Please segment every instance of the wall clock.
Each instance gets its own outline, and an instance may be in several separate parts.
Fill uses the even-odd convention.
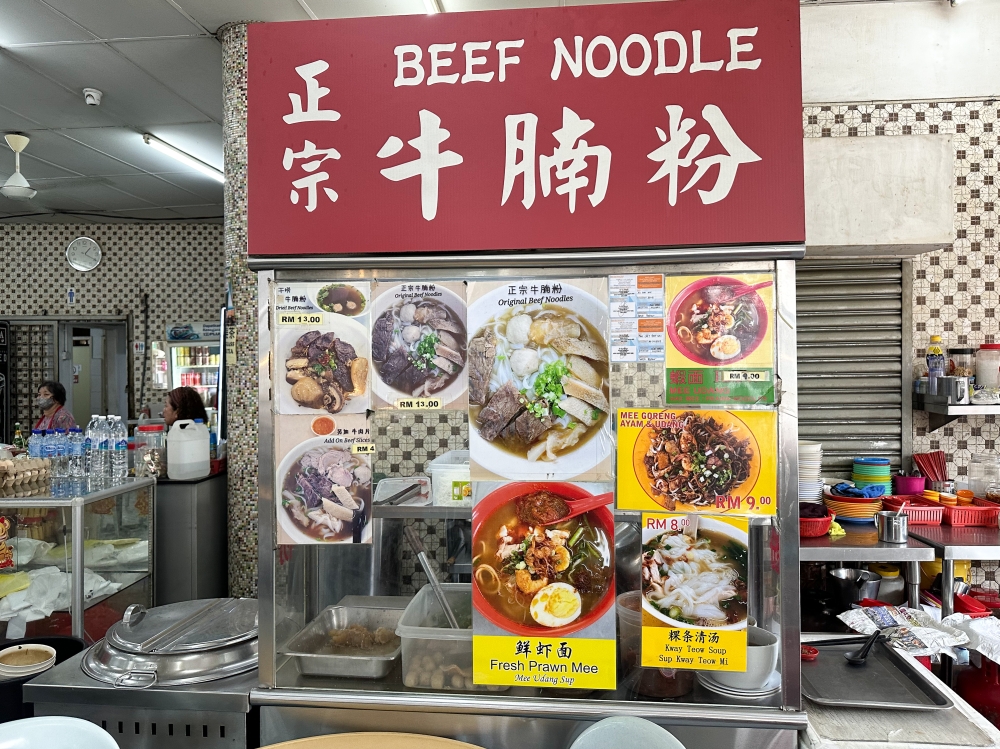
[[[88,237],[79,237],[69,244],[66,251],[66,256],[70,266],[79,271],[84,272],[90,271],[98,266],[102,258],[102,250],[96,242]]]

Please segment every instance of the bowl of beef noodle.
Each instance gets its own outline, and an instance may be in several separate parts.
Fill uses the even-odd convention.
[[[465,373],[467,361],[466,310],[464,300],[450,290],[438,285],[433,294],[402,292],[402,286],[395,286],[375,299],[371,338],[372,363],[374,368],[373,388],[378,396],[389,404],[401,398],[440,398],[445,405],[459,398],[468,385]]]
[[[720,520],[705,516],[689,515],[684,517],[688,524],[669,529],[644,528],[642,532],[642,609],[668,626],[689,629],[706,628],[724,630],[746,629],[747,623],[748,541],[746,533]]]
[[[278,516],[281,527],[295,543],[352,542],[358,535],[362,541],[370,532],[366,520],[370,513],[372,472],[368,456],[352,453],[349,445],[325,445],[326,437],[310,439],[293,450],[282,460],[277,474],[280,482]]]
[[[614,519],[609,507],[603,507],[560,521],[571,513],[573,502],[593,496],[588,491],[574,484],[555,482],[514,482],[503,485],[478,502],[473,510],[473,599],[477,610],[493,624],[516,635],[561,636],[580,631],[599,620],[611,607],[615,599],[613,544]]]
[[[708,366],[718,366],[736,363],[745,358],[757,348],[765,336],[768,322],[767,308],[759,294],[742,281],[734,278],[718,276],[701,279],[689,285],[675,297],[668,310],[667,332],[674,347],[688,356],[694,362]]]
[[[605,332],[607,306],[589,294],[563,283],[564,292],[573,296],[572,307],[558,304],[521,305],[503,309],[497,304],[505,289],[494,290],[475,302],[469,312],[470,339],[468,349],[470,441],[477,462],[508,478],[567,478],[579,475],[596,466],[610,451],[609,358]],[[580,449],[593,446],[595,440],[602,440],[601,449]]]

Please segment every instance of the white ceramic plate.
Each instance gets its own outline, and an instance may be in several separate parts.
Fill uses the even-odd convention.
[[[480,437],[478,427],[471,419],[469,432],[471,457],[474,462],[503,477],[520,480],[568,480],[587,472],[605,460],[612,453],[611,424],[614,414],[609,414],[600,430],[589,435],[586,442],[553,461],[533,461],[506,451]],[[574,295],[574,302],[561,305],[575,312],[590,322],[601,334],[607,348],[607,305],[592,295],[570,284],[562,283],[563,293]],[[499,299],[508,295],[505,286],[489,292],[471,305],[468,312],[468,328],[470,339],[497,313]]]
[[[376,364],[372,360],[370,378],[372,390],[385,402],[392,404],[398,399],[411,396],[413,394],[402,392],[387,384],[379,377]],[[468,384],[467,366],[463,366],[462,370],[454,380],[442,391],[435,393],[430,397],[439,398],[445,406],[459,398],[467,390]],[[394,285],[384,292],[380,292],[373,305],[372,324],[380,318],[382,314],[400,301],[395,295],[400,292],[401,285]],[[440,286],[436,288],[442,295],[439,300],[455,314],[463,323],[466,319],[466,306],[465,301],[449,289]],[[408,293],[407,297],[414,297],[418,295]]]
[[[744,630],[747,626],[746,619],[736,623],[723,626],[706,628],[677,621],[664,614],[651,605],[643,595],[640,601],[643,609],[657,619],[673,627],[684,629]],[[748,540],[747,533],[719,520],[706,516],[698,516],[699,528],[723,535],[748,547]],[[655,536],[661,534],[662,530],[647,528],[643,528],[641,538],[642,544],[646,544]]]
[[[297,403],[291,396],[291,385],[287,383],[284,376],[286,359],[292,358],[290,352],[298,338],[310,330],[320,330],[324,333],[332,331],[342,340],[352,345],[357,355],[370,361],[370,344],[367,326],[351,318],[330,314],[326,317],[335,321],[322,327],[290,327],[283,329],[279,328],[277,339],[277,361],[273,364],[278,396],[277,401],[278,413],[287,414],[306,414],[315,415],[328,413],[325,409],[308,408]],[[347,399],[343,409],[338,413],[349,414],[366,412],[370,404],[369,391],[367,387],[365,394],[359,397]],[[369,388],[372,375],[371,367],[369,373]]]
[[[703,687],[715,693],[737,699],[755,699],[773,694],[779,691],[781,686],[781,679],[780,674],[776,669],[762,688],[751,690],[744,690],[721,684],[713,679],[711,674],[707,672],[697,672],[698,680]]]

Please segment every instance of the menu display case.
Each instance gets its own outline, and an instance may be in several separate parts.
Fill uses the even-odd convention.
[[[98,641],[131,603],[153,606],[153,526],[155,495],[155,479],[128,479],[116,484],[75,479],[56,479],[42,484],[0,487],[0,523],[5,529],[8,563],[0,568],[0,632],[6,639],[59,634],[84,638],[88,643]]]
[[[262,740],[277,741],[329,730],[410,730],[502,747],[560,739],[600,717],[637,714],[720,747],[742,731],[772,732],[783,746],[806,721],[800,706],[794,261],[774,259],[779,249],[727,253],[741,262],[637,261],[638,253],[573,253],[557,264],[544,256],[514,268],[484,261],[468,271],[424,257],[419,267],[404,260],[277,263],[277,270],[259,272],[260,686],[251,697],[262,709]],[[659,577],[688,574],[666,557],[678,541],[707,561],[682,584],[696,587],[710,571],[719,574],[719,591],[690,610]],[[447,453],[446,489],[427,480],[429,461]],[[759,685],[740,687],[765,650],[773,659]],[[427,572],[444,584],[438,598]]]

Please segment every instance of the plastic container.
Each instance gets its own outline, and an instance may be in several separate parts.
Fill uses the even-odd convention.
[[[898,566],[890,564],[881,563],[868,565],[870,570],[882,576],[882,580],[879,587],[879,600],[892,605],[900,605],[905,603],[907,599],[906,592],[906,583],[904,578],[901,574]]]
[[[936,559],[931,561],[920,562],[920,587],[924,589],[929,589],[938,575],[942,573],[942,564],[940,559]],[[960,578],[968,581],[971,568],[971,561],[965,560],[954,560],[954,572],[955,578]]]
[[[406,687],[455,691],[504,691],[507,687],[473,685],[472,676],[471,583],[443,583],[441,587],[459,623],[468,628],[454,629],[449,627],[445,614],[429,584],[421,588],[406,607],[396,629],[396,634],[401,638],[403,683]]]
[[[430,475],[432,484],[432,501],[435,506],[472,507],[470,460],[469,450],[451,450],[431,460],[427,465],[426,472]]]
[[[1000,388],[1000,344],[982,344],[976,356],[976,386],[996,391]]]
[[[378,505],[388,500],[394,495],[409,488],[415,484],[419,485],[419,492],[398,504],[405,506],[424,506],[430,504],[430,481],[425,477],[417,476],[406,478],[383,478],[376,484],[373,504]]]
[[[209,435],[206,425],[190,420],[179,420],[174,423],[166,436],[167,450],[167,476],[173,480],[191,480],[207,477],[210,473]]]
[[[694,684],[694,672],[682,670],[646,668],[641,667],[641,625],[642,617],[639,591],[629,591],[618,596],[616,607],[619,625],[619,649],[623,672],[621,681],[634,681],[631,687],[638,694],[658,699],[680,697],[692,691]]]
[[[1000,456],[987,454],[977,454],[970,457],[968,486],[975,496],[986,497],[988,488],[992,485],[1000,483]]]
[[[944,351],[941,345],[942,340],[941,336],[935,335],[930,336],[930,342],[926,350],[926,361],[928,369],[928,394],[933,395],[937,395],[937,382],[939,378],[945,375],[945,367],[946,365]],[[1000,368],[998,368],[998,375],[1000,375]]]
[[[950,376],[971,378],[975,378],[976,356],[976,348],[948,348],[948,359],[946,365],[946,374]]]
[[[924,489],[926,485],[926,477],[922,476],[896,476],[892,478],[893,484],[893,488],[895,495],[913,495],[920,494]]]
[[[161,477],[167,468],[164,425],[158,424],[144,424],[137,427],[135,437],[135,458],[134,463],[137,468],[144,464],[144,457],[146,453],[154,453],[159,455],[158,459]],[[136,475],[140,474],[141,470],[136,470]]]
[[[819,518],[799,518],[800,538],[811,538],[820,537],[828,533],[834,518],[830,515],[828,510],[827,516]]]

